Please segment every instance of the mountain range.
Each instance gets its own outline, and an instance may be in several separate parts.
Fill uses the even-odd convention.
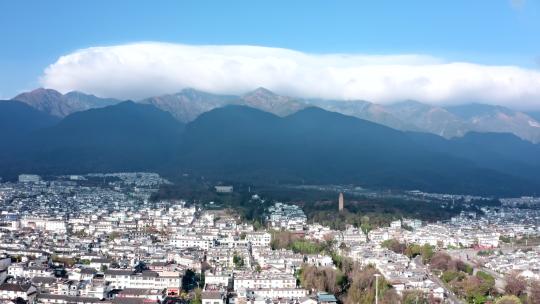
[[[447,138],[461,137],[470,132],[484,132],[511,133],[523,139],[536,143],[540,142],[540,115],[536,112],[526,113],[499,106],[471,103],[455,106],[440,107],[409,100],[386,105],[382,105],[360,100],[340,100],[306,99],[278,95],[264,88],[260,88],[240,96],[215,94],[200,91],[193,89],[184,89],[178,93],[147,98],[137,102],[152,105],[171,114],[182,123],[192,122],[200,115],[213,109],[229,105],[245,105],[281,116],[286,116],[308,107],[312,106],[378,123],[398,130],[431,133]],[[64,117],[72,113],[119,103],[120,99],[102,98],[78,92],[63,94],[50,89],[38,89],[17,96],[12,99],[23,102],[38,110],[57,117]]]
[[[468,134],[461,140],[448,140],[438,136],[414,132],[406,133],[364,120],[310,106],[286,117],[281,117],[245,106],[228,106],[205,113],[191,123],[187,124],[182,144],[185,150],[181,159],[184,163],[180,166],[208,176],[227,177],[245,181],[257,180],[290,183],[350,183],[375,188],[408,189],[420,189],[428,191],[441,192],[507,194],[512,193],[531,193],[537,190],[540,180],[534,173],[540,169],[538,164],[539,146],[507,134],[486,133]],[[523,144],[505,147],[507,154],[502,155],[496,150],[501,136]],[[476,154],[468,154],[468,150],[479,146],[486,146]],[[521,165],[520,170],[505,168],[515,164]],[[485,161],[487,155],[501,163]],[[519,154],[523,156],[518,161],[514,156]]]
[[[0,134],[0,142],[8,142],[6,138],[15,138],[0,151],[0,176],[12,178],[21,173],[56,174],[145,170],[157,171],[171,178],[186,173],[215,180],[226,180],[256,183],[290,184],[313,183],[346,183],[381,189],[417,189],[434,192],[494,195],[514,195],[533,194],[540,189],[540,178],[537,173],[540,169],[540,146],[508,133],[467,132],[464,136],[450,139],[424,132],[398,130],[360,118],[330,111],[288,98],[272,99],[279,115],[255,108],[265,98],[276,95],[260,88],[248,106],[243,97],[219,96],[213,102],[225,102],[223,106],[204,111],[186,124],[169,112],[161,110],[152,102],[118,102],[113,105],[74,112],[61,119],[48,113],[41,112],[20,101],[0,101],[0,114],[7,108],[16,108],[10,112],[11,135]],[[187,90],[181,96],[201,96],[200,92]],[[377,113],[377,105],[365,103],[372,112]]]
[[[104,107],[110,105],[116,104],[121,101],[110,98],[101,98],[91,95],[75,91],[70,92],[66,94],[62,94],[56,90],[40,88],[32,91],[19,94],[11,99],[25,103],[38,110],[53,116],[61,118],[73,113],[90,109]]]

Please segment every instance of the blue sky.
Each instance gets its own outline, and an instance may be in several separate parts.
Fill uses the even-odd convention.
[[[45,68],[63,55],[88,47],[116,45],[142,41],[152,41],[200,45],[253,45],[284,48],[315,54],[338,53],[371,54],[424,54],[452,61],[463,61],[491,65],[512,65],[536,70],[540,69],[540,1],[536,0],[431,1],[216,1],[11,1],[0,1],[0,97],[7,98],[21,91],[36,88]]]

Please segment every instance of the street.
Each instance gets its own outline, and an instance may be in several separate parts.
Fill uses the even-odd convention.
[[[425,270],[427,274],[429,279],[444,289],[446,298],[445,299],[445,303],[456,304],[458,304],[465,303],[459,299],[455,294],[455,293],[448,288],[440,279],[429,270],[427,266],[423,264],[421,256],[417,256],[417,257],[413,259],[413,260],[417,267],[421,268]]]

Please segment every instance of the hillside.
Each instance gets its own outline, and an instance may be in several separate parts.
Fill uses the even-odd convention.
[[[22,137],[34,131],[51,126],[57,123],[60,119],[37,110],[21,102],[9,100],[0,101],[0,147],[6,147],[14,144],[14,141],[18,141],[22,139]]]
[[[74,113],[70,115],[54,126],[38,130],[26,136],[24,143],[14,148],[8,164],[3,169],[12,174],[24,171],[57,174],[61,173],[88,172],[132,171],[137,170],[152,171],[164,166],[176,153],[183,126],[168,113],[161,111],[150,105],[143,105],[130,102],[124,102],[116,105]]]
[[[307,108],[284,118],[241,106],[230,106],[205,113],[187,127],[183,145],[186,149],[180,161],[182,167],[209,176],[219,178],[227,177],[245,181],[254,181],[284,183],[352,183],[375,188],[418,189],[443,192],[494,193],[529,191],[534,188],[535,183],[487,166],[481,166],[472,161],[453,154],[431,148],[402,132],[366,121],[316,108]],[[453,142],[437,137],[441,141],[453,146]]]
[[[539,189],[540,179],[537,173],[540,167],[539,146],[505,133],[469,133],[462,137],[449,140],[429,133],[403,132],[365,120],[315,107],[308,107],[284,117],[242,105],[232,105],[214,109],[204,113],[185,126],[170,114],[151,105],[129,102],[124,102],[117,105],[73,113],[56,124],[40,126],[21,135],[17,143],[4,150],[0,158],[1,175],[12,177],[22,172],[33,172],[45,174],[122,171],[156,171],[172,177],[187,173],[213,180],[226,180],[257,184],[354,184],[369,188],[410,190],[417,189],[433,192],[508,195],[532,194]],[[23,104],[17,103],[33,113],[45,114],[36,111]]]

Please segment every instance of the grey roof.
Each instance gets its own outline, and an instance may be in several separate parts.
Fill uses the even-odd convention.
[[[99,298],[71,296],[62,295],[48,294],[42,293],[44,294],[40,294],[36,297],[39,299],[48,299],[63,300],[69,303],[101,303],[106,304],[111,302],[105,301],[101,301]]]
[[[220,292],[212,291],[204,291],[203,293],[202,291],[201,298],[204,299],[222,299],[222,294]]]
[[[134,273],[134,271],[133,270],[115,269],[109,269],[104,272],[106,276],[107,275],[130,275]]]
[[[337,300],[335,296],[331,294],[325,293],[318,293],[317,295],[319,303],[320,302],[337,302]]]
[[[142,298],[123,297],[117,297],[112,300],[112,303],[119,304],[143,304],[148,299]]]
[[[152,271],[143,271],[142,274],[142,276],[149,277],[158,277],[159,275],[159,273]]]
[[[56,282],[58,280],[54,277],[41,277],[37,276],[32,278],[31,282],[35,284],[51,284]]]
[[[119,295],[153,295],[161,293],[161,290],[157,289],[139,288],[126,288],[119,292]]]
[[[22,285],[18,284],[5,283],[1,285],[0,286],[0,290],[6,291],[23,292],[27,292],[31,286],[30,284],[26,284]]]
[[[97,271],[93,268],[82,268],[81,270],[81,274],[95,274]]]

